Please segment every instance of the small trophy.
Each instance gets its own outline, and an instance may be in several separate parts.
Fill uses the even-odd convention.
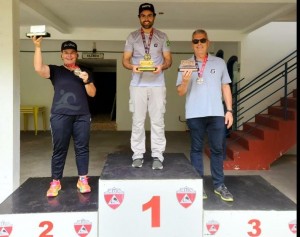
[[[139,71],[145,72],[148,71],[146,72],[151,72],[157,70],[157,67],[154,66],[154,63],[152,59],[151,61],[151,55],[149,54],[145,54],[144,58],[145,59],[140,61],[140,66],[138,68]]]
[[[181,60],[181,63],[179,67],[178,71],[182,71],[181,72],[185,70],[188,70],[197,71],[197,66],[196,68],[195,61],[193,60]]]
[[[50,33],[46,32],[46,28],[45,25],[37,25],[35,26],[31,26],[30,28],[30,32],[25,34],[29,38],[30,38],[34,36],[38,37],[37,38],[42,36],[43,38],[45,37],[49,37],[51,36]]]

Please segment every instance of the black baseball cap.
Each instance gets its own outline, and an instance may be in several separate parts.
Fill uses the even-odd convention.
[[[154,7],[151,3],[144,3],[140,5],[139,8],[139,16],[141,12],[145,10],[148,10],[153,12],[154,16],[156,15]]]
[[[61,47],[61,51],[65,50],[66,49],[72,49],[76,51],[77,51],[77,44],[71,41],[66,41],[62,43]]]

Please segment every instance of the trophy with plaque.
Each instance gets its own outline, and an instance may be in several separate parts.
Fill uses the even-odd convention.
[[[197,68],[194,60],[181,60],[181,63],[179,67],[178,71],[182,71],[181,72],[185,70],[188,70],[197,71]]]
[[[34,25],[36,26],[31,26],[30,28],[30,32],[25,35],[29,38],[30,38],[34,36],[39,37],[43,37],[43,38],[52,36],[51,35],[50,33],[46,32],[46,26],[44,25]]]
[[[139,65],[138,70],[144,72],[152,72],[156,70],[158,68],[154,66],[154,63],[152,59],[151,61],[151,55],[146,53],[144,57],[144,60],[140,60],[140,64]]]
[[[178,71],[182,72],[186,70],[191,70],[199,73],[198,74],[197,80],[196,81],[198,85],[199,83],[199,85],[204,83],[204,80],[202,76],[200,75],[203,73],[199,72],[198,72],[198,68],[196,62],[195,64],[195,60],[191,60],[192,59],[188,60],[181,60],[181,63],[179,67]]]

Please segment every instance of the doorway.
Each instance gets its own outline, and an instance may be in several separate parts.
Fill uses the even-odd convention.
[[[116,130],[116,60],[94,59],[79,59],[78,62],[79,66],[85,67],[90,70],[93,74],[94,84],[97,90],[95,97],[89,97],[89,108],[91,113],[92,121],[91,130]]]
[[[114,121],[116,120],[115,114],[116,105],[115,107],[116,87],[116,73],[114,72],[93,72],[94,79],[94,83],[97,90],[96,95],[95,97],[89,99],[90,113],[91,111],[92,118],[97,118],[95,117],[101,118],[101,117],[107,121],[109,120]]]

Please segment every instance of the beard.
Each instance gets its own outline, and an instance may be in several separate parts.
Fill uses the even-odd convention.
[[[143,22],[141,22],[141,24],[144,29],[148,29],[152,28],[152,27],[154,23],[155,22],[152,22],[148,21],[147,23]]]

